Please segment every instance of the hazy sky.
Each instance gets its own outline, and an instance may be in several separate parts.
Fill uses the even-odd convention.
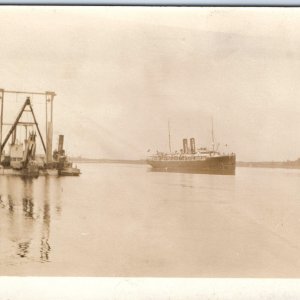
[[[211,142],[211,117],[214,119],[215,140],[220,143],[220,149],[235,152],[238,160],[292,160],[300,157],[300,33],[300,8],[177,8],[97,7],[0,7],[0,43],[1,87],[8,90],[53,91],[57,93],[55,101],[54,145],[58,134],[65,133],[65,146],[69,154],[89,157],[122,158],[143,158],[149,150],[168,150],[168,119],[171,123],[172,149],[180,149],[182,138],[196,137],[196,146],[208,146]],[[25,98],[7,97],[7,106],[14,105],[15,112],[11,114],[15,116]],[[44,108],[38,103],[35,106],[42,124]],[[35,102],[42,101],[34,97]]]

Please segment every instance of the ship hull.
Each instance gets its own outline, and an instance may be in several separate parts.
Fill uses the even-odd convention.
[[[235,163],[236,163],[234,155],[222,155],[224,156],[207,157],[209,158],[198,160],[147,160],[147,163],[152,166],[152,171],[177,172],[187,173],[206,174],[214,174],[235,175]]]

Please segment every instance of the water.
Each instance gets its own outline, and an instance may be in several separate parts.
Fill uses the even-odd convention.
[[[227,277],[295,277],[300,275],[300,170],[237,168],[236,176],[149,172],[149,167],[142,165],[107,164],[84,164],[80,165],[83,174],[79,177],[41,177],[37,179],[27,180],[12,176],[0,176],[0,275],[94,276]]]

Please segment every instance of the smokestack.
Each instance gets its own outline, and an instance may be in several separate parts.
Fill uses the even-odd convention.
[[[15,144],[16,138],[16,128],[12,133],[12,143],[10,144]]]
[[[195,143],[195,139],[194,138],[190,138],[190,145],[191,153],[194,154],[196,153]]]
[[[64,136],[65,135],[59,135],[58,150],[58,151],[60,154],[63,150]]]
[[[187,139],[183,139],[183,153],[186,154],[188,153],[188,140]]]

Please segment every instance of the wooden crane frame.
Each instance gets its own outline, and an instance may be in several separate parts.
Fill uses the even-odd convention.
[[[56,94],[53,92],[33,92],[19,91],[15,91],[0,89],[0,146],[1,144],[0,151],[0,157],[8,140],[13,133],[16,128],[18,124],[30,124],[26,122],[19,122],[22,115],[27,106],[29,106],[29,110],[32,114],[34,121],[32,124],[36,125],[46,156],[47,163],[52,163],[52,150],[53,128],[53,99]],[[39,128],[31,105],[30,98],[27,98],[25,102],[22,107],[22,108],[4,140],[3,139],[3,125],[7,125],[3,121],[4,95],[8,93],[11,94],[40,95],[45,96],[46,120],[46,134],[45,132],[46,139],[46,143],[45,143]]]

